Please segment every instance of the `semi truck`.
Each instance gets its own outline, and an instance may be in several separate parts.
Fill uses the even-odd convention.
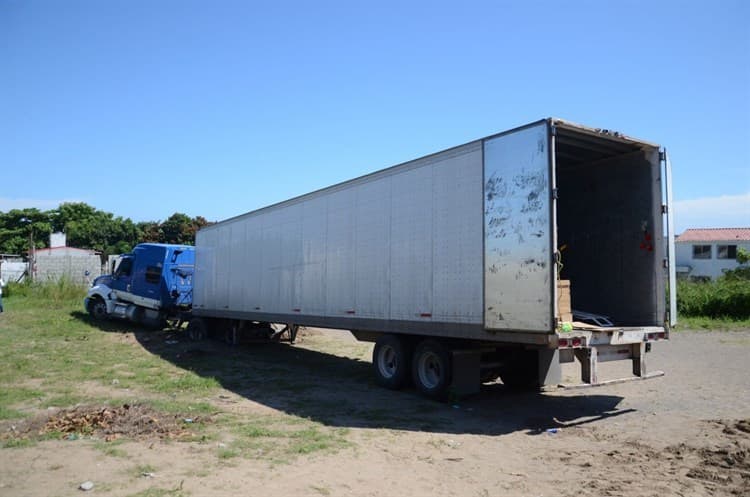
[[[111,261],[110,274],[99,276],[93,282],[84,300],[84,307],[95,320],[110,318],[118,318],[153,327],[162,327],[169,322],[175,326],[189,318],[192,305],[194,258],[194,246],[147,243],[143,243],[136,246],[131,253],[118,255]]]
[[[235,342],[245,334],[270,333],[269,323],[281,323],[293,334],[300,325],[348,330],[360,341],[374,342],[372,361],[376,383],[395,390],[411,383],[425,396],[436,398],[477,393],[482,382],[499,378],[510,386],[546,386],[560,383],[561,363],[580,361],[582,382],[598,384],[597,363],[614,360],[632,360],[633,378],[649,378],[645,357],[653,342],[667,340],[676,319],[673,225],[671,207],[671,167],[665,148],[606,129],[593,128],[554,118],[547,118],[247,213],[201,229],[196,235],[194,283],[189,333],[196,340],[215,333]]]

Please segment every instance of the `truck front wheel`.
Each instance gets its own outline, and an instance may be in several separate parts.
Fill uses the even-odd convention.
[[[442,344],[435,340],[424,340],[417,347],[412,362],[412,377],[415,385],[420,392],[427,397],[435,399],[442,399],[446,396],[451,380],[451,352]]]
[[[384,334],[377,339],[373,352],[373,357],[372,361],[377,384],[390,389],[400,389],[408,378],[409,372],[410,351],[406,340],[396,335]]]
[[[107,317],[107,308],[105,303],[103,299],[99,297],[92,297],[88,303],[88,311],[90,315],[94,320],[99,321],[104,321]]]

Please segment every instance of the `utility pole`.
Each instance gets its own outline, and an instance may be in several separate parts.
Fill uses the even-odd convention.
[[[29,250],[28,273],[30,282],[34,282],[34,276],[35,254],[35,249],[33,235],[33,226],[30,225],[29,244]]]

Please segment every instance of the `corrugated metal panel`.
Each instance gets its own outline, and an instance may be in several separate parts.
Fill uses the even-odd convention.
[[[262,302],[262,290],[261,286],[263,273],[261,265],[254,262],[258,259],[261,245],[263,238],[262,223],[260,218],[249,218],[239,223],[245,226],[245,241],[242,251],[241,266],[235,269],[244,277],[244,283],[242,284],[244,301],[242,307],[245,312],[259,310]]]
[[[421,314],[432,314],[432,238],[433,234],[432,215],[432,168],[420,168],[400,174],[392,178],[391,217],[391,244],[390,248],[391,270],[390,296],[391,300],[391,318],[404,320],[419,319]]]
[[[482,323],[482,278],[477,275],[483,274],[483,244],[476,241],[482,239],[482,223],[475,221],[482,213],[482,180],[481,151],[436,164],[433,176],[433,272],[433,319],[438,321]]]
[[[355,270],[355,260],[356,192],[354,188],[336,192],[328,196],[327,215],[326,266],[326,316],[347,316],[350,311],[354,310],[356,301],[355,286],[356,275]]]
[[[261,282],[260,307],[266,312],[289,312],[288,305],[282,310],[279,301],[280,295],[282,252],[282,236],[280,222],[281,214],[278,210],[267,214],[262,220],[261,231],[262,235],[260,247],[255,253],[260,255],[259,259],[250,261],[251,265],[260,262]]]
[[[391,276],[391,208],[391,178],[383,178],[364,184],[357,188],[356,211],[356,248],[355,275],[356,315],[360,317],[374,317],[390,316],[390,303],[389,295]]]
[[[484,317],[485,327],[489,329],[549,332],[553,327],[551,310],[552,274],[550,251],[551,246],[549,141],[547,123],[542,123],[485,141],[484,147],[485,201],[485,310]]]
[[[232,223],[227,227],[229,244],[228,250],[229,254],[229,268],[235,268],[239,270],[244,274],[248,267],[244,265],[243,254],[245,243],[245,231],[246,225],[243,223]],[[244,292],[246,277],[238,278],[233,276],[227,277],[228,301],[229,308],[236,309],[244,309]]]
[[[307,201],[302,210],[301,246],[303,263],[303,270],[300,291],[295,302],[295,307],[300,308],[301,312],[324,316],[326,312],[326,261],[327,257],[326,246],[328,229],[327,224],[327,198],[317,198]]]
[[[194,307],[216,309],[215,300],[211,297],[214,295],[213,290],[213,284],[215,280],[215,246],[214,239],[219,230],[201,230],[196,235],[196,263],[194,276],[193,303]],[[197,261],[201,261],[199,265]]]
[[[196,303],[198,308],[222,310],[229,304],[230,310],[290,315],[327,316],[352,320],[363,319],[421,321],[440,320],[446,322],[482,324],[482,152],[480,142],[475,143],[421,160],[406,167],[337,189],[226,222],[198,233],[196,258]]]

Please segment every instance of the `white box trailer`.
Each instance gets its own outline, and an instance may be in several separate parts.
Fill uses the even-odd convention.
[[[265,323],[286,323],[292,331],[301,325],[350,330],[360,340],[374,341],[373,368],[379,384],[398,389],[411,377],[420,392],[434,397],[478,391],[481,380],[499,377],[508,384],[552,384],[560,381],[560,362],[581,360],[583,382],[597,383],[597,361],[629,358],[636,376],[646,376],[644,355],[653,340],[666,339],[675,318],[674,292],[665,298],[665,290],[674,288],[672,223],[662,220],[670,214],[669,164],[665,152],[657,145],[617,133],[550,118],[402,164],[217,223],[197,232],[194,286],[192,335],[200,337],[210,330],[251,330]],[[557,283],[569,280],[573,321],[562,322]]]

